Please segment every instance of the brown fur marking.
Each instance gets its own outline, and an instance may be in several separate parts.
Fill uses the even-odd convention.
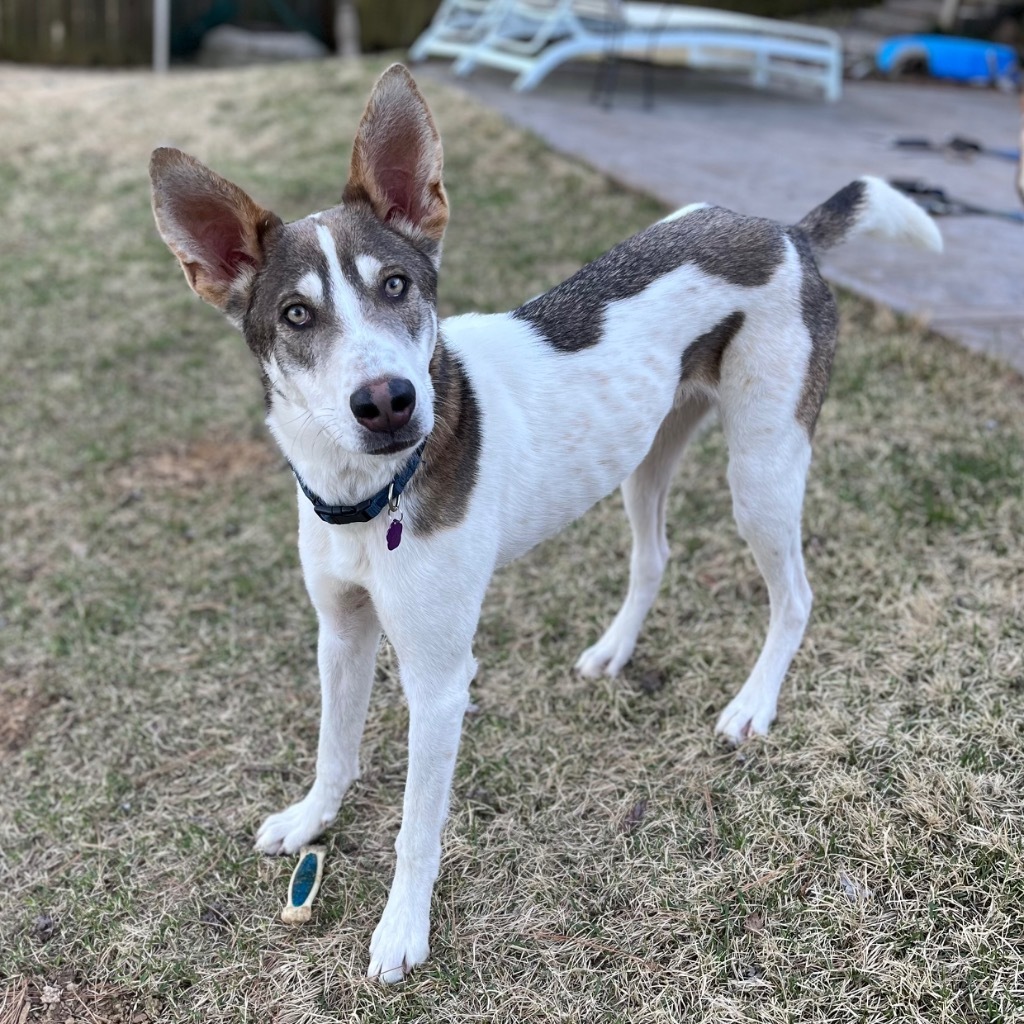
[[[532,299],[512,312],[512,317],[529,322],[548,343],[561,351],[576,352],[600,343],[604,333],[608,304],[639,294],[658,279],[684,265],[695,265],[701,272],[741,287],[761,287],[767,283],[786,255],[783,228],[770,220],[743,216],[718,207],[706,207],[673,221],[661,221],[613,247],[551,290]]]
[[[714,327],[693,341],[684,352],[682,358],[681,384],[703,386],[712,390],[717,388],[720,380],[721,364],[726,348],[742,327],[745,320],[745,313],[736,311],[725,318]]]
[[[790,230],[790,237],[801,259],[801,300],[802,316],[811,340],[811,349],[803,387],[796,411],[796,419],[805,429],[809,438],[813,438],[816,422],[828,390],[832,364],[838,336],[838,314],[835,301],[830,289],[818,270],[809,238],[799,228]]]
[[[464,518],[477,477],[481,445],[480,415],[475,394],[461,363],[444,346],[443,338],[439,338],[430,368],[435,391],[435,425],[423,453],[423,461],[408,490],[413,507],[413,522],[416,533],[422,536],[457,525]]]

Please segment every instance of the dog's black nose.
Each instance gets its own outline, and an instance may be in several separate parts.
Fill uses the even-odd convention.
[[[350,398],[350,406],[356,419],[361,425],[374,432],[395,432],[410,421],[415,407],[416,396],[413,384],[408,379],[398,378],[373,382],[355,391]]]

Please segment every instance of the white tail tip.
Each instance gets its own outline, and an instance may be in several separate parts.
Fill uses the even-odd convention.
[[[933,218],[911,199],[881,179],[873,176],[864,176],[860,180],[865,184],[868,199],[858,220],[857,231],[885,238],[904,241],[915,246],[936,252],[944,250],[942,236]]]

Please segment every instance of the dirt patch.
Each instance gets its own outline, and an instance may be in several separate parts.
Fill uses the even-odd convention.
[[[36,694],[23,694],[23,695],[5,698],[5,716],[0,722],[0,754],[4,755],[13,753],[22,747],[29,739],[35,714],[44,706],[44,702]]]
[[[128,490],[139,490],[149,487],[166,488],[178,490],[196,489],[262,473],[280,463],[280,457],[268,441],[225,437],[215,437],[178,445],[137,459],[117,481]]]
[[[115,986],[93,986],[75,981],[73,974],[65,973],[48,980],[24,981],[0,993],[0,1024],[26,1024],[38,1021],[58,1021],[62,1024],[76,1024],[80,1022],[92,1024],[148,1024],[159,1019],[152,1007],[143,1007],[140,996]]]
[[[0,764],[27,744],[35,730],[39,714],[55,702],[55,697],[45,695],[32,683],[0,669],[0,704],[3,708],[3,714],[0,718]]]

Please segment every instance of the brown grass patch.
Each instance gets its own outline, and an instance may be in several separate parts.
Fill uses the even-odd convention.
[[[0,668],[0,706],[3,710],[0,720],[0,765],[7,760],[30,741],[40,714],[58,699],[54,696],[44,694],[39,688],[37,679],[22,676],[20,672]]]
[[[175,444],[165,450],[143,456],[133,462],[119,479],[120,485],[129,490],[144,488],[149,486],[188,489],[230,485],[242,477],[262,475],[281,466],[282,458],[266,437],[258,440],[223,437],[215,439],[210,438]]]
[[[4,755],[0,761],[13,754],[27,743],[31,737],[32,723],[38,713],[45,707],[47,702],[38,694],[32,693],[12,694],[7,692],[5,687],[0,686],[0,698],[4,706],[4,716],[0,723],[0,751]]]

